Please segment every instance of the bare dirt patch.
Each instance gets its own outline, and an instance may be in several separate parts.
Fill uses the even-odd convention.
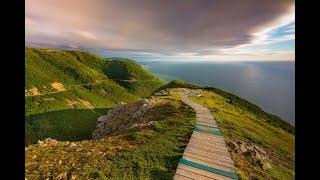
[[[65,90],[64,86],[62,86],[64,85],[58,82],[54,82],[54,83],[49,84],[53,87],[51,88],[53,88],[58,91],[60,91]]]
[[[27,93],[26,91],[25,94],[26,96],[39,95],[41,94],[37,87],[33,87],[35,88],[32,88],[28,90],[27,89]]]
[[[75,105],[79,104],[79,102],[74,100],[64,99],[66,100],[68,105],[72,107],[72,108],[76,106]]]
[[[78,100],[82,102],[81,103],[85,106],[90,109],[95,109],[95,105],[94,107],[89,101],[85,101],[85,100],[80,99]]]
[[[53,98],[45,98],[42,100],[47,101],[53,101],[57,99]]]

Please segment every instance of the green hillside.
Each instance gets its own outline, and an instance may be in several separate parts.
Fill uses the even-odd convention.
[[[153,122],[153,124],[148,126],[131,128],[111,135],[99,141],[90,140],[86,140],[75,142],[48,140],[26,147],[26,179],[44,179],[52,177],[58,177],[62,179],[67,179],[72,176],[75,179],[172,179],[174,172],[191,135],[195,122],[194,111],[189,107],[178,100],[164,98],[157,105],[147,110],[146,114],[137,122],[131,122],[132,124],[122,123],[122,126],[129,127],[135,123],[148,122]]]
[[[158,91],[170,88],[181,88],[198,89],[202,89],[211,91],[227,99],[228,99],[228,103],[229,103],[243,109],[255,114],[269,124],[274,125],[272,126],[278,127],[292,134],[296,133],[295,132],[295,128],[290,124],[279,117],[275,115],[266,112],[256,105],[250,102],[235,95],[221,90],[213,87],[202,87],[186,82],[178,80],[174,80],[165,85],[161,87],[156,91]]]
[[[239,176],[244,179],[256,179],[294,179],[295,155],[295,128],[291,125],[277,116],[265,112],[257,106],[233,94],[211,87],[202,87],[181,81],[173,81],[158,89],[160,90],[180,88],[184,88],[197,90],[198,92],[190,96],[192,100],[208,108],[214,116],[228,142],[237,142],[241,141],[243,143],[262,147],[267,153],[270,158],[267,162],[270,163],[272,168],[265,170],[258,167],[260,162],[255,160],[248,154],[242,154],[230,148],[232,158],[235,162]]]
[[[115,59],[106,59],[87,52],[26,48],[25,60],[26,64],[25,105],[26,175],[27,179],[117,179],[121,178],[130,179],[172,179],[179,160],[194,128],[196,116],[194,111],[180,100],[180,92],[182,88],[190,93],[189,99],[202,105],[210,110],[224,135],[230,154],[235,164],[236,172],[240,179],[295,179],[295,128],[277,116],[265,112],[259,107],[252,103],[233,94],[211,87],[202,87],[182,81],[173,81],[165,85],[153,75],[131,60],[119,58]],[[127,103],[127,109],[122,109],[122,117],[114,118],[112,123],[116,124],[108,135],[100,140],[92,140],[92,132],[97,128],[96,119],[120,103]],[[143,97],[147,97],[157,103],[150,108],[142,110],[150,105],[145,104],[133,112],[133,102]],[[140,118],[131,118],[142,113]],[[120,113],[118,108],[114,113]],[[258,151],[252,151],[255,147]]]
[[[127,103],[149,95],[164,84],[158,79],[133,61],[125,59],[113,60],[106,59],[88,52],[46,49],[30,48],[25,48],[26,80],[25,87],[26,91],[25,104],[26,125],[25,129],[26,133],[26,144],[34,143],[38,140],[50,137],[62,140],[79,140],[91,138],[91,133],[96,124],[96,120],[101,114],[105,114],[107,109],[114,107],[118,103]],[[141,88],[145,82],[148,82],[146,88]]]
[[[103,69],[106,75],[111,79],[121,79],[134,80],[132,81],[139,80],[144,80],[142,81],[149,80],[155,80],[155,76],[154,76],[147,71],[142,68],[141,65],[137,64],[133,61],[128,59],[116,59],[118,60],[108,61],[106,65]]]
[[[239,179],[294,179],[294,135],[269,123],[255,112],[247,109],[236,103],[230,103],[230,99],[210,90],[198,88],[194,85],[179,81],[175,81],[165,86],[166,92],[170,91],[167,95],[155,94],[152,98],[158,99],[158,103],[146,111],[142,117],[128,122],[122,118],[115,119],[123,129],[116,130],[100,140],[85,140],[74,142],[49,140],[28,146],[26,150],[26,178],[31,179],[37,179],[53,177],[59,177],[63,178],[72,177],[82,179],[172,179],[179,160],[182,156],[183,151],[187,144],[195,125],[195,111],[180,101],[179,86],[184,87],[188,86],[187,90],[192,92],[190,99],[201,104],[209,109],[214,116],[227,142],[243,142],[242,147],[258,147],[266,152],[268,158],[263,162],[271,164],[268,169],[263,169],[255,154],[233,150],[229,144],[228,149],[234,162]],[[132,126],[138,124],[149,122],[149,125],[139,126]],[[124,114],[129,117],[132,115]]]

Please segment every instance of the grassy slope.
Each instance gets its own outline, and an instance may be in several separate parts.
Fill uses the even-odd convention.
[[[171,179],[181,154],[194,127],[194,112],[179,101],[180,97],[177,95],[159,97],[167,103],[156,106],[149,111],[145,117],[145,121],[158,121],[153,125],[140,129],[137,128],[116,133],[100,141],[90,141],[86,140],[73,143],[65,142],[58,142],[45,145],[38,144],[29,146],[26,151],[26,176],[32,179],[52,177],[58,176],[62,177],[66,176],[89,179],[115,179],[125,176],[126,179]],[[192,96],[191,99],[209,108],[214,115],[222,131],[227,139],[241,139],[258,145],[264,148],[271,158],[271,162],[272,168],[265,171],[253,164],[247,157],[231,152],[232,157],[236,164],[236,170],[242,180],[254,177],[261,179],[293,179],[294,167],[294,135],[269,123],[256,113],[249,110],[240,103],[231,103],[229,99],[211,90],[205,90],[200,97]],[[179,88],[179,83],[175,83],[174,87]],[[165,87],[169,88],[170,84]]]
[[[50,137],[62,140],[76,140],[87,139],[91,137],[91,133],[96,124],[96,120],[100,113],[105,114],[106,109],[114,107],[117,103],[124,102],[130,102],[149,95],[163,84],[162,82],[146,71],[140,66],[129,60],[121,60],[111,61],[87,52],[26,48],[25,52],[26,70],[26,82],[25,86],[26,90],[36,87],[43,93],[56,91],[49,84],[56,82],[62,83],[67,90],[62,92],[37,96],[30,96],[25,98],[26,102],[25,106],[26,110],[26,127],[25,125],[26,144],[34,143],[39,139]],[[110,79],[115,77],[127,80],[129,76],[139,80],[148,80],[148,88],[140,88],[144,82],[128,82],[124,85]],[[95,110],[90,109],[80,100],[87,101],[94,106]],[[68,101],[78,102],[74,106],[68,105]],[[127,72],[126,75],[116,73],[119,72]],[[76,131],[76,127],[82,129]],[[82,85],[86,83],[90,83],[87,85]]]
[[[131,94],[125,89],[113,83],[103,82],[103,83],[89,87],[78,87],[72,90],[48,95],[40,96],[26,97],[26,122],[25,135],[27,144],[34,143],[39,139],[43,139],[49,137],[61,140],[74,140],[89,139],[91,138],[91,134],[96,125],[96,120],[101,114],[105,114],[108,109],[114,107],[116,103],[123,102],[131,102],[138,99],[138,97]],[[96,108],[93,110],[89,109],[79,100],[86,100]],[[73,108],[67,104],[67,100],[70,100],[78,102]]]
[[[144,122],[151,121],[157,121],[153,125],[141,128],[135,128],[128,130],[107,137],[100,141],[91,141],[87,140],[73,143],[65,142],[58,142],[44,145],[38,144],[28,146],[26,150],[26,175],[27,179],[44,179],[58,176],[62,178],[71,177],[78,179],[120,179],[159,179],[172,179],[179,160],[191,134],[195,123],[194,111],[177,100],[169,100],[165,98],[162,102],[149,110],[142,118]]]
[[[237,154],[233,154],[233,158],[236,162],[238,166],[238,173],[244,177],[253,176],[264,179],[268,178],[293,179],[294,165],[294,142],[295,136],[283,130],[268,123],[258,115],[243,108],[241,108],[229,103],[229,100],[212,91],[205,92],[207,93],[202,93],[203,97],[192,97],[193,100],[209,108],[214,115],[222,131],[225,135],[225,137],[232,139],[242,139],[261,146],[266,150],[271,157],[272,161],[271,160],[272,170],[264,171],[247,162],[247,159]]]
[[[156,80],[155,76],[154,76],[147,71],[143,69],[140,65],[135,63],[134,61],[127,59],[118,59],[114,61],[109,61],[103,69],[106,75],[112,79],[128,79],[133,78],[137,80]]]
[[[157,91],[169,88],[181,88],[198,89],[202,89],[211,91],[224,97],[227,99],[229,103],[233,105],[251,112],[259,116],[259,118],[276,127],[282,128],[284,130],[292,134],[296,133],[295,132],[295,128],[290,124],[279,117],[277,116],[263,111],[261,108],[254,104],[233,94],[226,92],[216,88],[210,87],[201,87],[193,84],[178,80],[175,80],[159,88]]]
[[[163,82],[145,70],[139,65],[130,60],[124,59],[117,59],[117,61],[113,61],[106,63],[108,64],[104,67],[104,71],[110,79],[115,79],[116,82],[120,85],[126,88],[131,93],[137,95],[141,97],[146,97],[148,96],[163,85]],[[118,79],[132,80],[130,81],[122,81]]]
[[[86,52],[63,51],[61,50],[51,50],[31,48],[26,48],[25,51],[26,77],[26,81],[25,88],[28,89],[35,87],[41,90],[46,90],[45,86],[49,89],[49,84],[55,82],[60,82],[66,87],[76,84],[80,84],[94,82],[97,80],[104,80],[108,78],[101,70],[105,62],[102,58]]]
[[[267,152],[270,155],[272,168],[266,171],[264,171],[252,164],[248,158],[232,152],[232,157],[236,163],[237,171],[242,178],[255,177],[262,179],[293,179],[294,169],[295,143],[294,145],[295,137],[293,132],[287,130],[291,128],[283,128],[277,124],[271,123],[268,120],[268,116],[265,116],[265,112],[261,113],[262,109],[254,110],[249,109],[251,106],[258,107],[236,96],[217,89],[207,88],[201,93],[202,97],[193,96],[191,99],[209,108],[215,117],[226,138],[233,139],[238,139],[250,142],[262,146]],[[165,88],[179,88],[177,87],[196,89],[194,85],[179,81],[175,81],[166,85]]]

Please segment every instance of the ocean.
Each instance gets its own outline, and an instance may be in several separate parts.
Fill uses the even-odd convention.
[[[215,87],[239,96],[257,105],[267,112],[277,115],[294,126],[295,122],[295,63],[287,61],[275,62],[183,62],[177,61],[173,62],[167,61],[158,61],[156,62],[141,62],[147,70],[153,73],[158,77],[168,82],[175,79],[184,80],[198,85]]]

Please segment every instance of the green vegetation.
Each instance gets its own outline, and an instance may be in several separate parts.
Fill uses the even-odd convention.
[[[236,166],[236,170],[241,179],[294,179],[294,149],[295,131],[294,127],[276,116],[265,112],[257,106],[233,94],[212,87],[202,87],[182,81],[175,80],[163,86],[163,82],[158,79],[131,60],[118,58],[113,60],[107,59],[85,52],[26,48],[26,90],[25,105],[26,175],[27,179],[117,179],[121,177],[125,179],[172,179],[177,165],[194,127],[195,119],[193,110],[180,101],[180,97],[174,89],[179,88],[187,88],[195,94],[189,98],[207,107],[213,114],[226,139],[231,140],[240,140],[263,148],[270,158],[271,168],[264,170],[256,165],[254,161],[249,157],[234,151],[230,151]],[[123,123],[121,129],[114,132],[109,136],[99,141],[90,140],[98,117],[106,114],[107,110],[122,102],[130,103],[144,97],[148,97],[155,92],[166,89],[170,89],[172,94],[157,97],[160,102],[149,110],[136,122]],[[143,126],[132,126],[134,123],[153,122]],[[36,142],[48,138],[52,138],[57,140],[49,140]]]
[[[292,134],[296,133],[295,132],[295,128],[292,125],[287,122],[283,120],[279,117],[275,115],[265,112],[259,107],[256,105],[251,103],[246,100],[239,97],[230,93],[220,90],[216,88],[210,87],[203,88],[214,92],[228,99],[229,101],[227,102],[238,107],[240,107],[249,111],[259,116],[260,116],[260,118],[266,121],[270,124],[276,127],[279,127],[288,132]]]
[[[193,84],[178,80],[174,80],[158,89],[158,91],[161,90],[169,88],[179,88],[198,89],[202,89],[214,92],[228,99],[228,103],[250,112],[254,113],[255,115],[259,116],[259,119],[263,120],[272,125],[276,127],[282,128],[284,130],[292,134],[296,133],[295,132],[295,128],[290,124],[279,117],[277,116],[263,111],[261,108],[254,104],[233,94],[226,92],[216,88],[210,87],[201,87]]]
[[[151,81],[143,81],[131,82],[121,81],[117,81],[118,83],[119,84],[127,89],[131,93],[137,95],[141,97],[147,97],[151,94],[157,89],[163,85],[164,84],[160,81],[155,81],[152,83],[149,82]]]
[[[105,110],[113,107],[117,104],[123,102],[128,103],[149,95],[161,86],[164,83],[158,79],[133,61],[125,59],[109,60],[87,52],[58,50],[30,48],[25,48],[26,74],[26,82],[25,86],[26,90],[29,94],[25,97],[25,113],[26,117],[25,136],[26,145],[34,143],[42,139],[51,137],[60,140],[79,140],[91,138],[92,131],[96,124],[97,117],[102,114],[106,114]],[[35,93],[29,90],[36,88]],[[54,87],[55,82],[59,87]]]
[[[72,143],[68,142],[48,141],[28,146],[26,152],[26,179],[44,179],[53,177],[83,179],[123,179],[172,179],[179,160],[182,156],[183,151],[191,135],[195,122],[194,111],[179,101],[162,99],[162,102],[150,109],[139,121],[146,122],[154,121],[153,125],[139,128],[132,128],[128,130],[116,133],[99,141],[86,140]],[[123,124],[128,127],[131,125]]]
[[[134,61],[126,59],[116,59],[118,60],[110,61],[104,66],[103,70],[107,76],[111,79],[139,80],[156,80],[156,78],[151,74],[145,70],[143,69],[141,65],[135,63]]]
[[[50,112],[27,116],[25,126],[26,126],[25,131],[26,141],[30,143],[31,142],[33,143],[40,139],[44,139],[48,137],[61,140],[70,140],[74,141],[86,139],[90,139],[92,132],[96,126],[96,120],[101,114],[89,109],[69,109],[63,110]],[[100,112],[104,111],[104,115],[107,111],[107,109],[100,109]]]
[[[161,87],[156,91],[158,91],[170,88],[181,88],[196,89],[200,89],[201,87],[187,82],[179,80],[174,80],[165,85]]]
[[[201,87],[180,81],[173,81],[158,90],[166,89],[181,88],[197,89],[201,90],[201,96],[192,95],[191,99],[208,108],[213,114],[219,126],[224,134],[225,138],[232,140],[239,140],[258,145],[264,148],[264,149],[270,157],[271,169],[265,170],[259,168],[251,158],[231,151],[231,155],[236,164],[236,169],[241,179],[249,179],[254,177],[260,179],[294,179],[295,149],[295,143],[294,127],[288,123],[282,120],[278,117],[265,112],[255,105],[237,96],[215,88]]]
[[[192,96],[192,99],[197,102],[209,108],[213,114],[226,138],[243,140],[263,147],[271,158],[271,163],[272,167],[269,171],[264,171],[251,162],[250,161],[249,157],[245,157],[236,153],[231,153],[236,164],[238,173],[244,178],[252,177],[256,177],[260,179],[293,179],[294,165],[294,141],[295,137],[290,133],[270,124],[258,114],[229,103],[230,100],[212,91],[206,91],[201,93],[201,97]]]
[[[97,80],[106,80],[107,78],[102,71],[102,68],[105,62],[103,58],[96,56],[86,52],[64,51],[60,50],[38,49],[34,48],[25,48],[26,81],[25,86],[26,90],[36,87],[41,90],[47,91],[52,89],[50,86],[51,83],[56,82],[62,83],[66,87],[71,86],[76,84],[91,83]]]

